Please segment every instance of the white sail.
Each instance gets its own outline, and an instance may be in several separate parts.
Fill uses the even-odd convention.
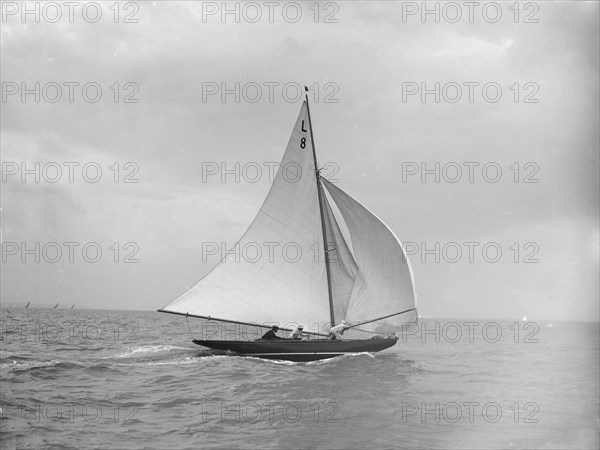
[[[306,330],[321,332],[330,328],[332,317],[337,324],[344,319],[352,325],[362,324],[359,329],[378,332],[384,327],[397,325],[405,320],[404,313],[415,308],[416,297],[413,288],[411,268],[401,244],[393,233],[382,221],[359,202],[320,176],[318,184],[314,169],[315,160],[307,102],[304,102],[278,172],[269,193],[256,218],[228,256],[208,274],[178,298],[166,306],[161,311],[197,316],[219,320],[266,325],[275,323],[282,327],[302,323]],[[323,233],[327,236],[327,265],[324,252]]]
[[[323,251],[323,244],[307,106],[304,102],[276,177],[266,199],[254,221],[236,245],[237,254],[229,256],[188,291],[161,310],[239,322],[263,324],[276,323],[282,326],[295,323],[302,323],[309,327],[318,322],[320,331],[330,318],[324,258],[318,254]],[[262,253],[261,258],[255,259],[259,248]]]
[[[345,224],[341,218],[336,218],[332,208],[332,203],[323,195],[325,206],[323,219],[326,231],[327,239],[327,248],[329,260],[330,281],[331,287],[334,318],[338,323],[343,319],[347,319],[348,307],[352,298],[356,297],[356,288],[364,285],[362,276],[347,239],[341,229],[340,224],[345,227]]]
[[[358,324],[415,308],[416,297],[413,286],[411,266],[400,242],[391,230],[382,221],[359,202],[325,179],[321,179],[329,194],[337,206],[350,235],[350,243],[343,245],[336,241],[336,247],[351,248],[353,259],[347,271],[354,274],[354,282],[350,294],[350,298],[346,299],[346,313],[344,319],[351,324]],[[386,319],[360,327],[369,330],[376,329],[386,322]],[[332,271],[332,287],[335,288],[339,283],[333,279],[337,276]],[[392,316],[387,322],[389,324],[397,324]],[[328,242],[333,238],[328,233]],[[332,235],[339,239],[341,234]],[[344,290],[349,290],[345,285]]]

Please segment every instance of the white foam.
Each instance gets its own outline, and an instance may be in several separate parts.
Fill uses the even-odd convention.
[[[167,352],[175,350],[184,350],[189,351],[190,349],[186,347],[182,347],[171,345],[145,345],[147,346],[128,347],[126,352],[121,353],[114,356],[120,358],[124,358],[134,356],[140,356],[146,354],[151,354],[161,352]]]

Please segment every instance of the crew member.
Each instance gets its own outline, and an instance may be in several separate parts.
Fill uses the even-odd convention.
[[[349,329],[350,327],[346,322],[345,320],[342,320],[341,323],[335,326],[331,327],[329,331],[329,335],[330,339],[342,339],[342,336],[345,330]]]
[[[304,337],[302,336],[303,330],[303,325],[299,325],[292,331],[289,337],[291,339],[298,340],[300,340]]]
[[[262,337],[261,339],[264,340],[270,340],[283,339],[275,334],[279,331],[278,326],[273,325],[271,330],[267,331]]]

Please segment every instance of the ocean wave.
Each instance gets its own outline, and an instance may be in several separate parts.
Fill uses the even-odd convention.
[[[197,363],[197,360],[193,358],[188,357],[181,360],[168,361],[160,362],[150,362],[146,363],[146,365],[151,366],[172,365],[176,365],[191,364]]]
[[[9,372],[12,376],[19,375],[30,375],[36,378],[43,379],[55,379],[62,374],[70,374],[75,370],[85,367],[85,364],[78,362],[73,362],[52,360],[50,361],[42,362],[38,361],[34,362],[29,362],[17,363],[13,366],[8,366]]]
[[[36,359],[31,357],[20,356],[15,354],[11,354],[4,356],[0,357],[0,364],[17,364],[21,362],[27,362],[36,361]]]

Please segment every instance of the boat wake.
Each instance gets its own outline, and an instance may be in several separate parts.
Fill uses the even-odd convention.
[[[110,363],[115,366],[166,365],[191,364],[195,362],[194,356],[196,353],[195,349],[172,345],[158,344],[156,345],[149,345],[133,346],[127,347],[119,353],[112,353],[95,359],[101,359]]]
[[[359,357],[367,356],[374,359],[375,355],[369,352],[357,352],[353,353],[346,353],[342,355],[337,356],[333,358],[326,359],[314,361],[309,362],[304,364],[313,365],[330,364],[335,362],[342,361]]]
[[[262,364],[271,364],[287,366],[308,365],[334,364],[335,362],[353,358],[367,356],[371,358],[375,358],[375,355],[369,352],[360,352],[348,353],[330,358],[313,361],[295,361],[272,359],[239,354],[231,351],[216,350],[208,349],[196,353],[196,358],[216,358],[223,359],[227,358],[242,361],[250,361]]]
[[[191,348],[171,345],[143,345],[145,346],[127,347],[125,352],[114,355],[115,358],[126,358],[146,356],[158,353],[165,352],[171,354],[175,351],[180,350],[187,352],[189,352]]]

